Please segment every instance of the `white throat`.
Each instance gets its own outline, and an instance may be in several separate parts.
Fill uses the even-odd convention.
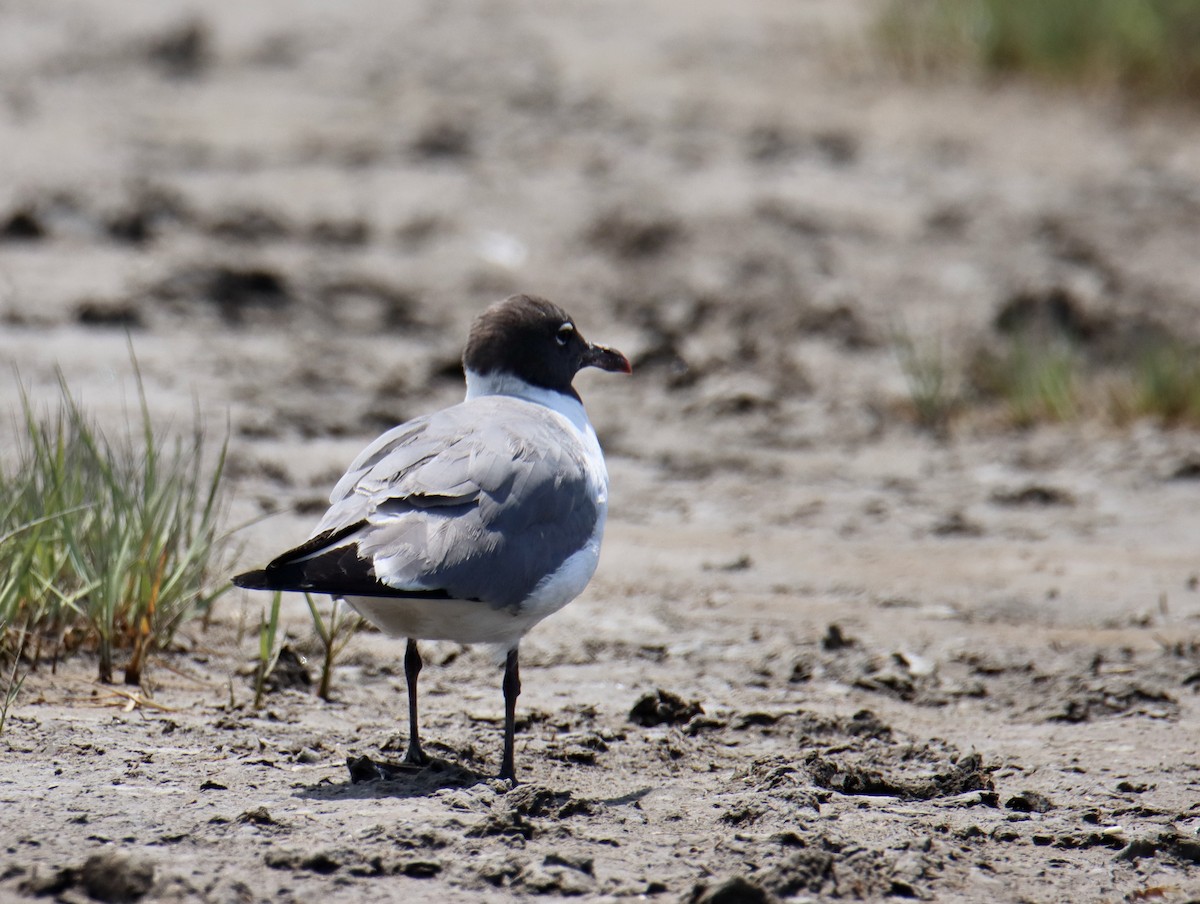
[[[535,386],[513,375],[497,373],[482,375],[466,368],[466,400],[492,395],[511,396],[542,405],[566,417],[582,435],[594,438],[595,434],[582,403],[577,398],[557,391]]]

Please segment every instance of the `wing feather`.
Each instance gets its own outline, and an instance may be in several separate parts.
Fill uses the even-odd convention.
[[[331,593],[361,593],[365,582],[373,582],[379,594],[444,596],[449,598],[484,600],[498,607],[518,605],[540,581],[590,540],[601,515],[605,490],[588,466],[586,452],[576,433],[560,416],[542,406],[505,396],[475,399],[397,427],[378,438],[361,453],[335,487],[329,509],[307,543],[268,566],[292,575],[310,561],[309,573],[321,567],[320,577],[307,573],[306,588]],[[352,557],[338,550],[352,548]]]

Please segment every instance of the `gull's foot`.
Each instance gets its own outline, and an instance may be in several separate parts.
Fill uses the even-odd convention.
[[[431,760],[429,756],[425,754],[419,744],[414,743],[410,743],[402,762],[407,766],[416,767],[423,767],[429,764]]]
[[[362,783],[383,780],[391,780],[404,776],[412,775],[420,772],[428,761],[427,757],[424,763],[411,763],[406,760],[399,763],[380,760],[374,760],[367,755],[356,757],[352,756],[347,758],[347,764],[352,784]]]

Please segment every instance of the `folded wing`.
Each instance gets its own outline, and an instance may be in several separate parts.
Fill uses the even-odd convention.
[[[310,540],[276,559],[261,571],[238,577],[242,586],[309,591],[342,596],[361,595],[482,600],[497,607],[516,606],[532,592],[536,584],[592,539],[604,500],[604,489],[589,472],[585,451],[575,432],[549,409],[512,398],[493,396],[472,400],[392,429],[366,448],[335,487],[329,509]]]

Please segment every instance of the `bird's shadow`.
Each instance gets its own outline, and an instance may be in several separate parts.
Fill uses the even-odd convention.
[[[500,781],[493,776],[485,775],[436,756],[421,766],[373,759],[366,755],[347,757],[348,782],[342,783],[326,780],[298,789],[297,796],[309,799],[326,800],[341,800],[426,797],[449,788],[465,788],[487,782]]]
[[[295,796],[308,799],[329,801],[392,798],[405,799],[427,797],[446,789],[467,788],[487,783],[502,793],[516,789],[516,783],[483,774],[441,758],[431,758],[427,764],[419,766],[373,759],[368,756],[346,758],[350,781],[343,783],[326,780],[298,789]],[[607,806],[636,805],[655,789],[648,786],[611,798],[595,800],[591,803]]]

